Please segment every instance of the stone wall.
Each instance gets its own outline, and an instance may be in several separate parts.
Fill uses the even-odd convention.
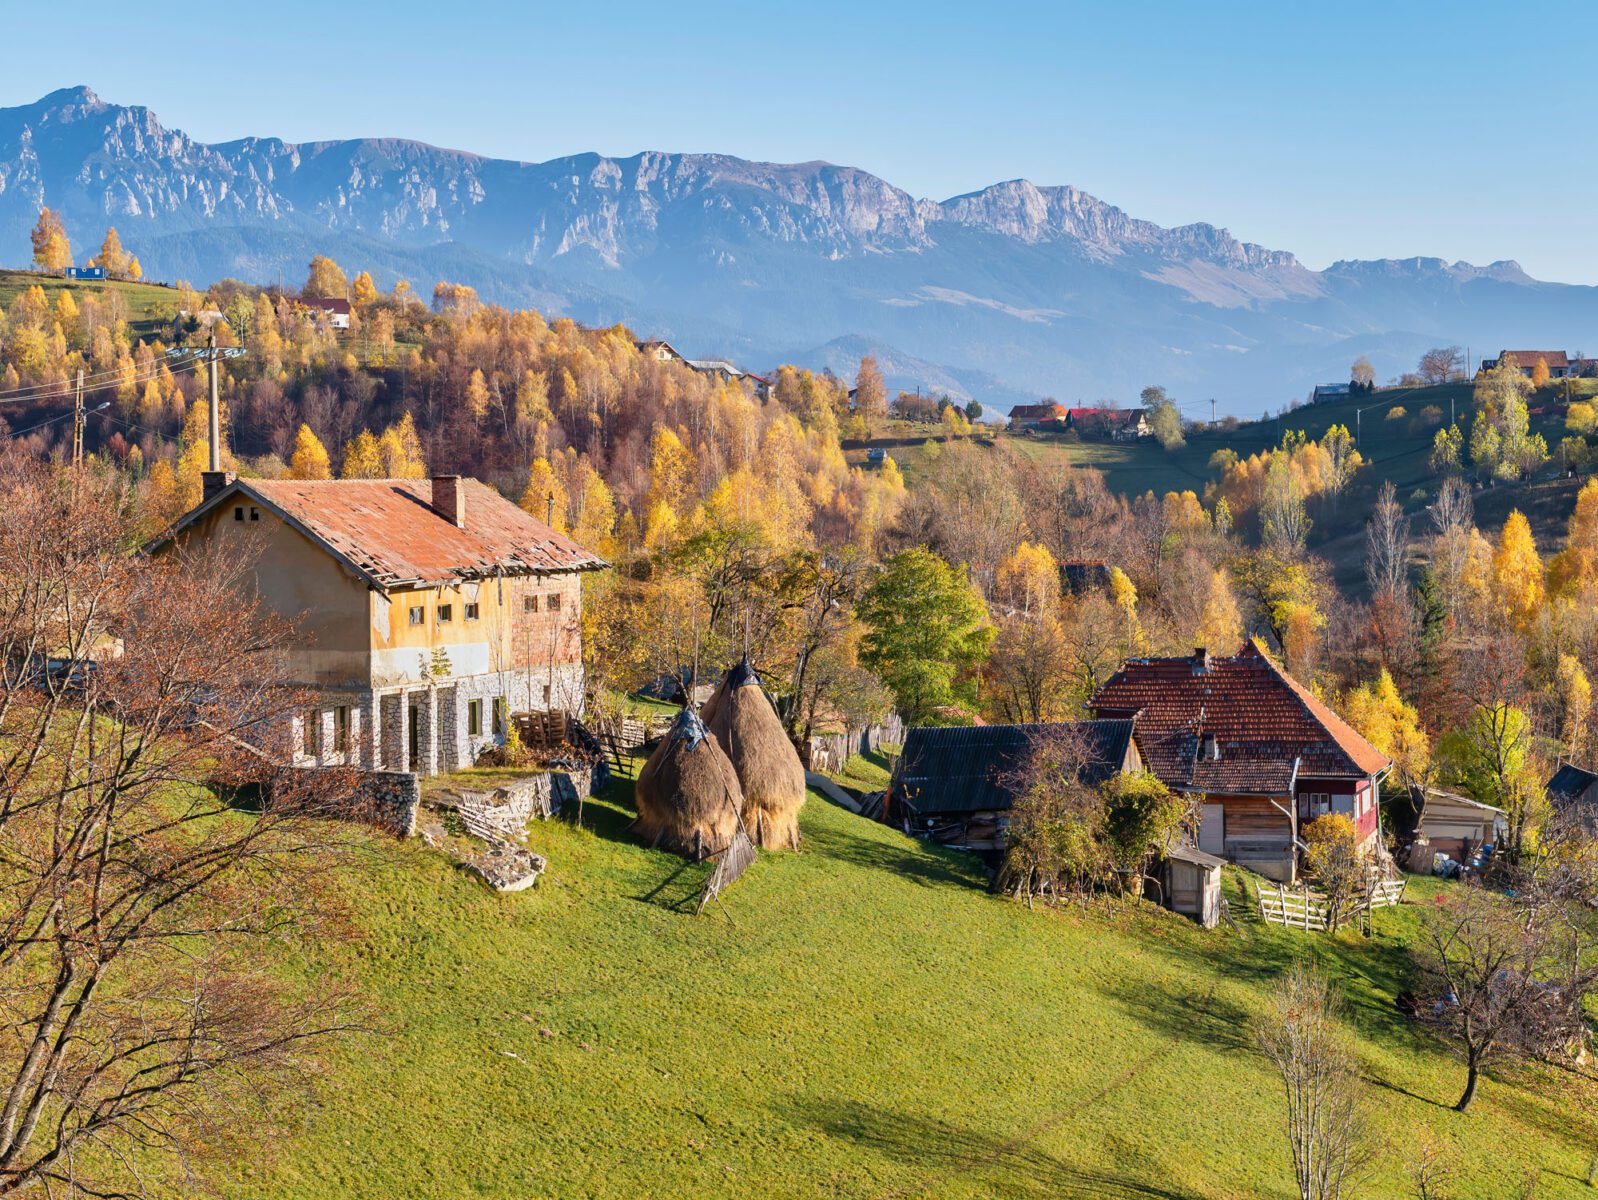
[[[528,775],[493,788],[475,789],[456,787],[440,790],[430,795],[429,804],[457,811],[467,832],[485,840],[516,838],[532,820],[551,817],[589,795],[590,771],[584,767],[565,771],[552,771]]]
[[[352,793],[339,814],[348,820],[382,829],[403,838],[414,835],[420,796],[419,776],[409,772],[366,770],[356,770]],[[298,767],[299,771],[327,775],[331,785],[342,791],[349,788],[351,768]]]

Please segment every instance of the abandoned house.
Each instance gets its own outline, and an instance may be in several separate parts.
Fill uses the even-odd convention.
[[[1391,762],[1277,664],[1251,638],[1234,657],[1217,657],[1200,648],[1191,656],[1131,659],[1087,702],[1097,718],[1136,718],[1137,742],[1145,765],[1173,789],[1195,796],[1202,808],[1197,848],[1284,882],[1296,878],[1300,829],[1320,814],[1341,813],[1352,819],[1364,845],[1374,844],[1378,834],[1378,787]]]
[[[483,749],[503,739],[512,713],[556,711],[581,715],[584,689],[580,634],[580,574],[607,564],[478,481],[445,475],[428,480],[245,480],[207,471],[203,501],[146,549],[158,554],[198,541],[236,543],[257,555],[256,584],[262,603],[304,631],[304,645],[294,653],[297,680],[321,698],[312,709],[292,715],[295,759],[307,765],[350,764],[429,775],[471,764]]]
[[[1024,769],[1036,739],[1056,734],[1080,738],[1083,767],[1079,778],[1093,786],[1116,773],[1142,769],[1131,719],[1047,724],[1025,724],[964,727],[913,727],[907,731],[904,746],[889,786],[882,819],[945,845],[975,851],[999,851],[1005,847],[1009,813],[1015,799],[1018,773]]]

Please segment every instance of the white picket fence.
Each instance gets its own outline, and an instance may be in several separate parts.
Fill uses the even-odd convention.
[[[1325,896],[1303,884],[1296,887],[1273,885],[1262,880],[1256,885],[1260,916],[1267,922],[1308,930],[1326,931],[1329,925],[1329,906]],[[1377,879],[1365,896],[1356,902],[1344,918],[1345,922],[1376,908],[1392,906],[1401,903],[1405,888],[1405,879]]]

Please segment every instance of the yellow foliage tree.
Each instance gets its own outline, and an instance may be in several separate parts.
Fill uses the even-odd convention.
[[[1560,731],[1568,756],[1575,760],[1584,759],[1588,746],[1592,698],[1590,682],[1578,659],[1569,654],[1560,653],[1556,670],[1555,681],[1559,694],[1561,717]]]
[[[37,222],[30,236],[34,263],[42,270],[52,272],[64,271],[72,262],[70,243],[58,213],[46,207],[41,208]]]
[[[427,477],[427,469],[423,452],[412,416],[407,412],[400,421],[387,428],[379,441],[379,450],[382,463],[382,477],[393,479],[421,479]]]
[[[1518,509],[1512,511],[1502,530],[1492,558],[1491,571],[1491,595],[1500,613],[1513,628],[1524,630],[1529,627],[1544,599],[1544,569],[1526,518]]]
[[[650,515],[646,522],[646,532],[653,523],[653,509],[662,503],[674,513],[684,507],[697,491],[695,486],[696,464],[693,456],[673,430],[663,425],[656,430],[651,445],[650,468],[650,484],[646,499],[645,511]]]
[[[1389,672],[1384,667],[1375,681],[1352,690],[1344,700],[1344,715],[1352,726],[1370,743],[1394,762],[1407,783],[1416,783],[1426,777],[1431,755],[1430,740],[1419,718],[1417,709],[1403,700]]]
[[[365,309],[377,300],[379,293],[371,274],[366,271],[361,271],[355,278],[351,286],[351,293],[352,305],[359,309]]]
[[[108,229],[99,252],[91,264],[102,267],[108,277],[119,279],[129,275],[131,260],[121,243],[119,235],[115,227],[111,225]]]
[[[345,446],[340,478],[349,479],[374,479],[383,477],[383,461],[378,439],[368,430],[363,430]]]
[[[1555,555],[1548,565],[1548,585],[1551,595],[1572,595],[1598,579],[1598,477],[1587,481],[1578,493],[1567,527],[1567,541],[1565,549]]]
[[[571,532],[574,539],[586,548],[605,556],[613,555],[616,549],[614,533],[617,514],[614,496],[597,470],[590,466],[585,468],[579,502],[577,518]]]
[[[289,463],[288,478],[299,480],[326,480],[332,477],[329,455],[321,442],[306,424],[302,423],[298,430]]]
[[[1534,390],[1538,390],[1547,386],[1550,380],[1550,369],[1545,358],[1539,357],[1533,366],[1531,376],[1531,385]]]
[[[1223,569],[1215,569],[1211,575],[1209,594],[1193,640],[1195,645],[1221,650],[1228,650],[1242,642],[1243,620],[1228,573]]]
[[[567,531],[568,494],[547,459],[539,458],[531,466],[527,485],[520,500],[520,508],[541,521],[546,521],[556,530],[563,533]]]
[[[1010,606],[1030,614],[1047,612],[1057,604],[1060,596],[1059,569],[1053,556],[1043,544],[1022,541],[1012,553],[1000,562],[996,572],[996,582],[1000,598]]]
[[[465,394],[466,409],[474,421],[481,421],[486,414],[490,398],[490,394],[484,374],[481,369],[474,369],[469,378]]]
[[[342,299],[347,296],[348,282],[344,272],[334,260],[327,256],[317,255],[311,261],[307,280],[302,293],[309,298],[325,298]]]

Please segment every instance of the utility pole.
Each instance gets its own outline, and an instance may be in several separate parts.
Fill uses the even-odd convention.
[[[1212,397],[1210,401],[1212,409],[1212,416],[1210,424],[1210,428],[1213,430],[1216,425],[1216,400]]]
[[[85,420],[83,393],[84,370],[80,367],[77,373],[74,415],[72,459],[74,466],[81,466],[83,453],[83,439]]]
[[[209,395],[208,426],[209,450],[209,471],[220,472],[222,468],[217,351],[214,327],[208,339]]]

